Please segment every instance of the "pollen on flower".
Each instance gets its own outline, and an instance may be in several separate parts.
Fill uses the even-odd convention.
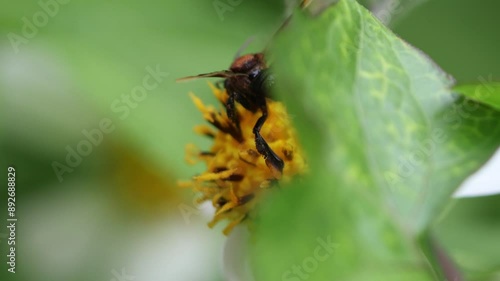
[[[239,118],[239,129],[228,117],[224,108],[217,109],[212,106],[207,106],[195,95],[191,94],[192,100],[205,119],[210,125],[195,126],[195,132],[199,134],[213,139],[213,146],[208,150],[204,151],[191,144],[186,146],[186,161],[190,164],[204,162],[207,167],[206,171],[196,176],[188,183],[184,182],[181,186],[188,186],[202,194],[198,202],[210,200],[216,209],[215,216],[208,226],[213,227],[216,223],[227,218],[230,222],[223,231],[226,235],[238,224],[249,217],[263,192],[274,185],[278,181],[287,183],[294,175],[303,174],[306,170],[306,164],[294,130],[285,107],[281,102],[267,99],[268,117],[260,132],[273,151],[283,160],[285,164],[282,172],[275,169],[270,165],[268,166],[263,156],[259,154],[256,148],[253,127],[261,114],[257,112],[252,112],[237,104],[236,108]],[[229,97],[226,90],[217,88],[210,84],[213,94],[224,105]]]

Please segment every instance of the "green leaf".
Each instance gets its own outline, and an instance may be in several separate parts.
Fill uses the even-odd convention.
[[[482,83],[478,84],[469,84],[459,85],[453,88],[454,90],[473,100],[490,106],[500,111],[500,82],[489,82],[483,79]]]
[[[457,199],[455,204],[449,213],[436,226],[435,232],[445,248],[464,272],[469,281],[500,280],[500,243],[498,243],[500,235],[500,225],[497,220],[500,216],[500,195],[482,197]]]
[[[373,14],[384,23],[388,25],[392,25],[399,20],[403,18],[410,12],[417,7],[428,1],[426,0],[368,0],[360,3],[364,3]]]
[[[258,280],[436,280],[444,277],[422,252],[429,254],[421,241],[427,241],[426,232],[429,225],[439,214],[452,193],[467,176],[481,166],[492,154],[500,142],[500,113],[453,95],[449,89],[454,82],[426,56],[393,34],[355,1],[343,0],[314,20],[298,14],[291,25],[283,34],[274,49],[277,92],[288,105],[305,146],[310,166],[310,175],[286,190],[279,190],[275,196],[266,201],[257,230],[258,241],[254,251],[254,263]],[[330,241],[335,246],[324,250],[325,241]]]

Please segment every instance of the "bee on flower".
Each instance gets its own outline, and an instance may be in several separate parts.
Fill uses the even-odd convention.
[[[269,98],[269,90],[274,82],[265,63],[263,53],[239,56],[232,64],[229,70],[214,72],[185,78],[181,80],[203,77],[224,77],[224,87],[218,88],[210,84],[212,92],[222,105],[219,109],[213,106],[207,106],[193,93],[190,97],[209,125],[200,125],[194,128],[198,134],[214,139],[212,147],[207,150],[201,150],[193,145],[188,145],[186,159],[189,164],[204,162],[207,171],[180,185],[192,188],[202,194],[197,202],[211,201],[216,210],[215,216],[208,226],[213,227],[216,223],[227,218],[230,222],[223,232],[227,235],[235,226],[253,215],[252,211],[267,188],[271,187],[278,182],[289,182],[293,176],[302,174],[307,170],[303,154],[289,116],[283,103]]]

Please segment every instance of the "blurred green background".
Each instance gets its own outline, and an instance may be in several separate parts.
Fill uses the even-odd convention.
[[[118,275],[123,270],[141,280],[223,280],[222,250],[225,239],[218,228],[211,230],[204,225],[210,218],[210,211],[193,214],[187,220],[178,207],[192,206],[193,193],[176,187],[176,179],[185,179],[202,170],[201,166],[189,167],[184,160],[184,147],[189,142],[205,147],[210,143],[193,133],[192,127],[202,122],[201,115],[191,103],[187,93],[193,91],[207,101],[212,101],[206,81],[176,83],[175,78],[227,68],[241,45],[251,36],[256,37],[246,51],[262,51],[284,19],[284,3],[280,1],[244,1],[224,12],[218,14],[213,1],[115,1],[77,0],[62,2],[42,0],[3,3],[0,13],[0,119],[2,178],[5,183],[7,165],[13,165],[17,172],[17,274],[8,274],[5,262],[0,272],[0,280],[119,280]],[[429,0],[397,20],[392,26],[397,34],[429,55],[435,62],[461,82],[477,82],[480,76],[489,79],[497,78],[500,72],[499,1]],[[81,131],[96,131],[103,120],[109,119],[114,129],[111,133],[102,133],[102,140],[91,147],[89,153],[59,179],[53,168],[54,162],[66,165],[68,150],[76,149],[87,138]],[[149,74],[148,67],[166,73],[140,100],[124,101]],[[438,230],[444,235],[456,226],[453,209]],[[6,228],[0,233],[1,261],[7,261]],[[481,199],[460,199],[459,206],[478,206],[468,202]],[[497,214],[493,210],[479,213],[484,219]],[[1,206],[5,206],[7,191],[0,191]],[[4,223],[8,213],[1,209],[0,218]],[[38,23],[31,31],[25,22]],[[39,3],[48,3],[50,14]]]

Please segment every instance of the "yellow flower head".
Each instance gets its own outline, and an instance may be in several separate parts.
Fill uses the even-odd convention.
[[[260,132],[270,147],[285,163],[282,173],[266,163],[265,159],[257,152],[255,144],[255,137],[252,130],[257,120],[262,115],[258,111],[254,113],[237,104],[236,108],[239,118],[240,131],[229,119],[224,108],[218,110],[212,106],[207,106],[195,95],[191,94],[191,98],[204,117],[212,126],[206,125],[195,126],[195,132],[211,138],[215,141],[209,151],[201,151],[192,144],[187,146],[187,154],[186,159],[188,163],[194,164],[200,161],[205,162],[208,170],[197,176],[193,177],[192,181],[181,185],[193,187],[197,191],[201,192],[202,197],[197,201],[201,202],[211,200],[213,205],[216,209],[216,214],[208,226],[213,227],[221,219],[230,219],[230,224],[223,230],[226,235],[240,222],[252,215],[251,213],[263,192],[277,181],[288,182],[294,175],[304,173],[306,169],[304,158],[286,109],[282,103],[267,99],[268,117]],[[210,85],[215,96],[223,104],[227,103],[228,95],[226,91]]]

